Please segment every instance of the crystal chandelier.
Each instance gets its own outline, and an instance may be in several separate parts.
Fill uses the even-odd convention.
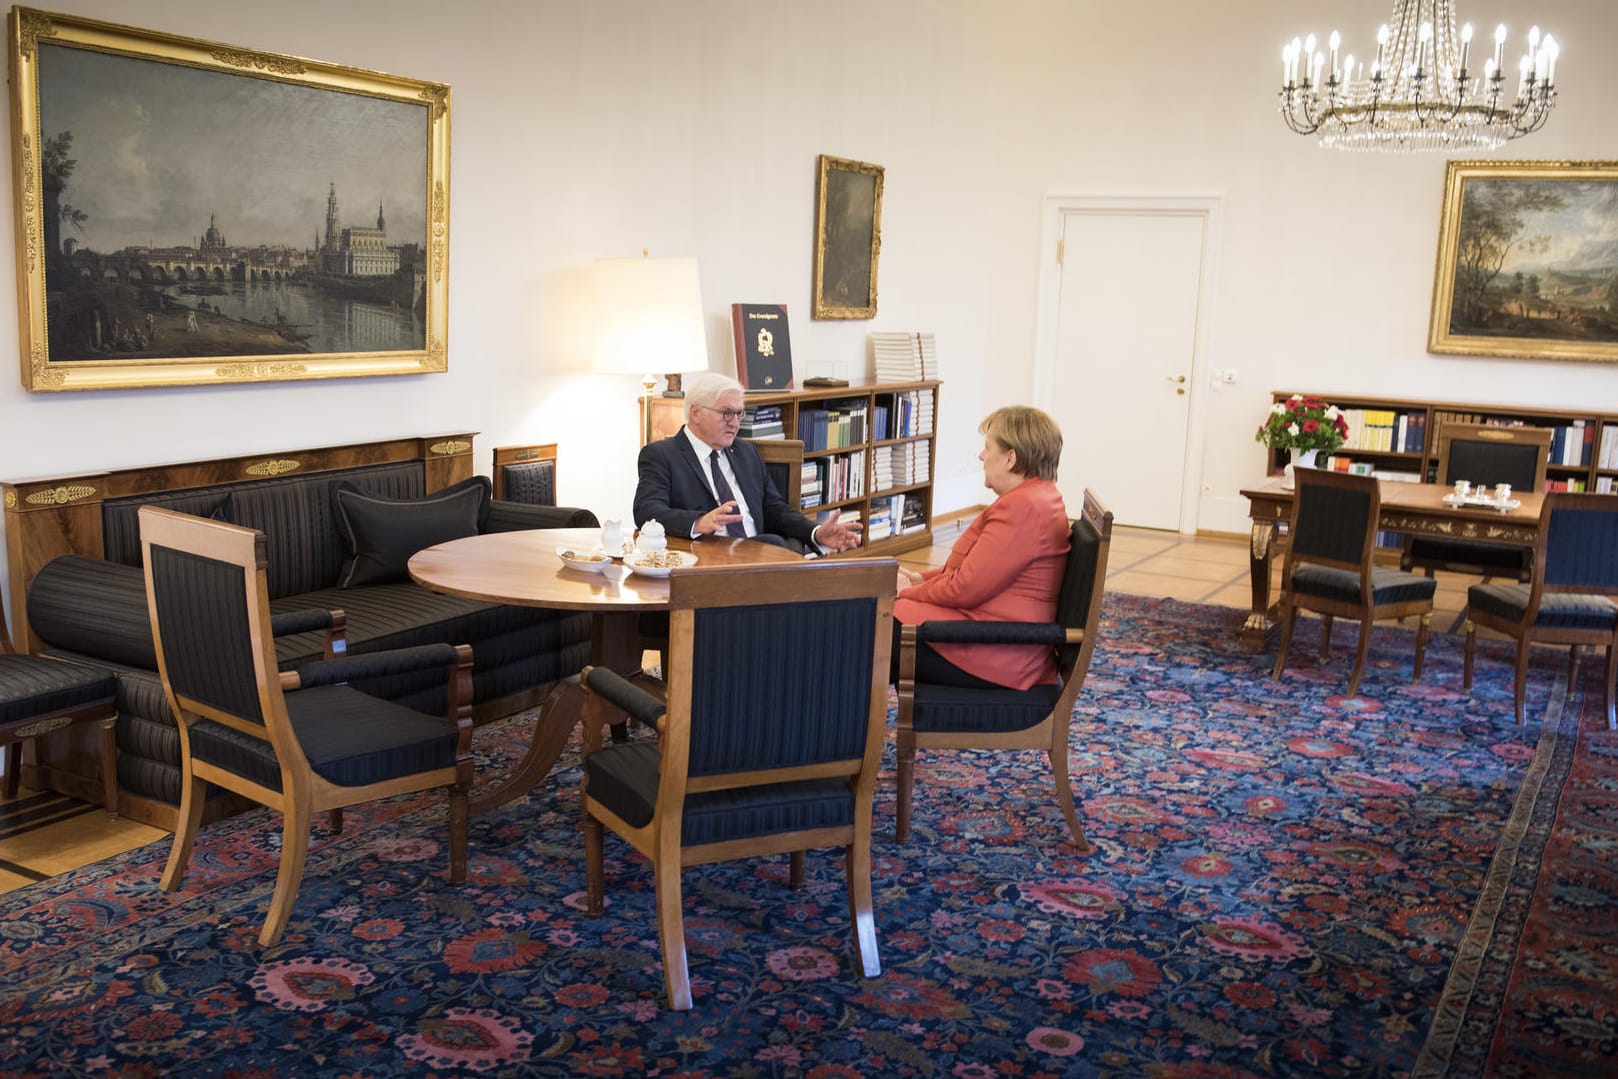
[[[1481,75],[1469,67],[1472,26],[1466,23],[1457,39],[1451,0],[1395,0],[1391,22],[1379,28],[1375,58],[1367,66],[1348,55],[1339,62],[1340,34],[1332,31],[1327,52],[1317,51],[1315,35],[1293,40],[1282,49],[1283,85],[1279,95],[1280,112],[1292,131],[1306,135],[1320,132],[1320,146],[1350,150],[1423,151],[1487,150],[1542,128],[1556,100],[1554,78],[1558,47],[1551,35],[1541,36],[1537,26],[1529,31],[1527,53],[1518,60],[1515,94],[1509,96],[1504,65],[1506,26],[1500,25],[1494,35],[1494,54],[1485,61]]]

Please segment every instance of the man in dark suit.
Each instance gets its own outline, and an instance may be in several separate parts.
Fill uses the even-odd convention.
[[[783,545],[789,539],[820,552],[838,551],[858,545],[860,524],[840,522],[836,513],[818,526],[788,504],[771,481],[761,456],[749,442],[737,440],[745,392],[737,380],[713,373],[697,377],[686,392],[686,425],[672,437],[652,442],[641,450],[638,461],[638,484],[632,509],[637,527],[654,518],[660,522],[668,535],[696,538],[706,535],[748,536]]]

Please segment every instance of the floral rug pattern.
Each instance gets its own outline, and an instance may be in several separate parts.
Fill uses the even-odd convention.
[[[11,1076],[527,1075],[960,1076],[1363,1076],[1482,1068],[1498,1027],[1483,1006],[1491,994],[1559,1036],[1571,1022],[1554,1001],[1591,1001],[1581,1053],[1612,1053],[1612,948],[1563,947],[1564,982],[1606,983],[1605,1021],[1596,994],[1556,996],[1558,970],[1525,971],[1511,962],[1519,936],[1556,937],[1594,912],[1613,933],[1618,741],[1596,735],[1576,754],[1578,724],[1599,714],[1598,661],[1564,701],[1559,652],[1535,655],[1526,728],[1512,723],[1509,651],[1485,645],[1473,694],[1462,694],[1459,640],[1434,639],[1422,685],[1409,684],[1412,634],[1379,626],[1360,698],[1343,698],[1355,631],[1341,626],[1331,662],[1320,669],[1301,645],[1281,681],[1268,679],[1270,661],[1235,644],[1244,611],[1125,596],[1108,597],[1103,634],[1071,733],[1073,773],[1091,853],[1071,846],[1041,753],[921,754],[912,841],[892,842],[891,747],[878,803],[873,875],[883,976],[867,981],[853,971],[841,851],[811,852],[805,887],[788,889],[785,857],[692,868],[683,877],[693,1011],[665,1009],[650,866],[609,835],[605,916],[584,917],[576,755],[530,796],[473,821],[469,882],[447,885],[443,801],[419,797],[349,812],[343,836],[318,831],[287,935],[273,950],[255,944],[275,875],[280,820],[261,810],[205,831],[179,894],[157,891],[167,840],[0,898],[0,1070]],[[519,718],[478,732],[479,770],[494,775],[516,762],[526,730]],[[1563,843],[1553,903],[1526,916],[1545,842]],[[1474,912],[1496,883],[1499,925],[1479,936]],[[1547,1074],[1544,1063],[1499,1046],[1521,1074]],[[1424,1050],[1444,1003],[1448,1042]],[[1515,837],[1511,865],[1496,864],[1504,837]],[[1476,963],[1456,961],[1476,937]]]

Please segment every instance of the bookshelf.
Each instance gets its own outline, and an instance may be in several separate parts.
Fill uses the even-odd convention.
[[[800,510],[813,520],[838,508],[845,520],[856,517],[865,527],[865,540],[851,554],[886,555],[932,544],[933,480],[936,470],[937,380],[890,382],[859,380],[846,386],[746,393],[745,405],[749,410],[779,408],[782,437],[804,440],[804,462]],[[744,418],[744,437],[750,419]]]
[[[1554,431],[1547,472],[1547,489],[1599,492],[1618,490],[1618,414],[1566,409],[1522,408],[1491,404],[1318,394],[1304,394],[1320,397],[1349,414],[1350,440],[1332,456],[1370,465],[1374,473],[1385,478],[1435,482],[1445,426],[1451,423],[1476,423],[1548,427]],[[1269,450],[1266,469],[1273,475],[1287,463],[1287,450]],[[1298,391],[1274,391],[1272,400],[1279,403]]]

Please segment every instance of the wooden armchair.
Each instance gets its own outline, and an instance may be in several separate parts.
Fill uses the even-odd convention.
[[[1050,759],[1059,805],[1079,850],[1090,849],[1077,816],[1068,774],[1068,739],[1074,702],[1085,679],[1097,638],[1111,534],[1112,513],[1087,489],[1081,515],[1070,528],[1070,549],[1057,604],[1056,620],[1050,623],[942,621],[902,627],[898,691],[896,839],[904,842],[910,835],[915,754],[919,748],[1045,749]],[[960,688],[916,682],[916,648],[920,642],[957,643],[1046,644],[1057,651],[1060,682],[1024,690]]]
[[[493,452],[492,497],[496,500],[551,506],[556,505],[556,480],[557,444],[544,444],[496,447]]]
[[[683,867],[762,854],[791,853],[794,884],[801,879],[802,851],[831,844],[844,847],[856,958],[867,978],[880,974],[870,883],[872,805],[884,734],[896,562],[864,560],[718,570],[685,569],[670,576],[671,666],[665,668],[667,700],[656,698],[605,668],[586,668],[587,715],[583,798],[588,912],[594,917],[603,911],[603,827],[623,837],[652,862],[659,932],[670,1007],[682,1011],[692,1006],[683,929],[681,878]],[[641,741],[599,749],[600,723],[589,718],[599,698],[658,728],[661,744]]]
[[[1415,646],[1413,681],[1420,681],[1436,586],[1433,578],[1373,565],[1380,501],[1378,481],[1373,477],[1301,468],[1295,472],[1296,495],[1290,529],[1291,541],[1282,567],[1280,609],[1282,632],[1272,678],[1282,677],[1299,609],[1315,611],[1322,616],[1321,663],[1328,658],[1334,616],[1354,619],[1360,623],[1358,648],[1346,695],[1356,697],[1369,650],[1374,620],[1420,615]]]
[[[147,593],[160,676],[179,727],[183,781],[179,820],[161,887],[168,892],[179,887],[199,830],[208,782],[280,811],[284,819],[280,870],[259,942],[267,947],[280,941],[302,880],[312,814],[398,794],[442,787],[449,791],[450,878],[460,884],[466,871],[467,797],[471,781],[471,651],[468,646],[432,645],[308,663],[296,672],[278,673],[269,607],[264,533],[150,506],[139,513]],[[353,689],[347,681],[437,668],[448,677],[448,718],[429,716]]]
[[[1476,629],[1479,624],[1507,635],[1517,641],[1514,681],[1515,722],[1523,724],[1529,648],[1532,644],[1569,644],[1568,686],[1570,693],[1576,682],[1579,645],[1594,645],[1606,648],[1604,697],[1608,728],[1618,731],[1618,711],[1615,707],[1615,685],[1618,681],[1618,495],[1553,492],[1545,494],[1529,583],[1485,583],[1468,588],[1469,615],[1465,628],[1464,689],[1472,685]]]
[[[767,473],[781,495],[793,510],[801,509],[802,493],[802,469],[804,458],[803,441],[795,439],[760,439],[750,441],[759,452],[765,463]]]

